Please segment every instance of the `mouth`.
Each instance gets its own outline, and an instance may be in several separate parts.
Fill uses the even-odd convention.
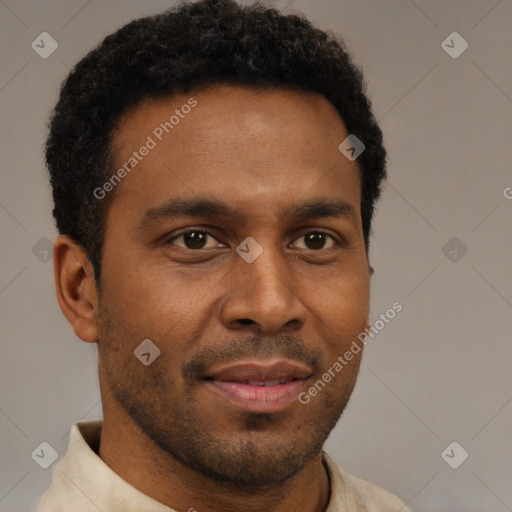
[[[202,376],[202,380],[206,383],[210,390],[228,401],[231,405],[249,412],[258,413],[270,413],[279,411],[289,406],[296,401],[298,395],[304,388],[306,380],[312,375],[312,370],[303,364],[284,360],[275,360],[273,361],[250,361],[240,362],[212,370]]]

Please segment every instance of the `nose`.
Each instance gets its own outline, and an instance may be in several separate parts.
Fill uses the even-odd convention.
[[[231,274],[232,280],[229,292],[222,303],[221,312],[221,319],[226,328],[233,329],[250,329],[260,334],[268,334],[300,330],[305,323],[308,310],[300,298],[297,283],[283,256],[266,248],[261,255],[251,263],[241,260],[237,261],[237,269]]]

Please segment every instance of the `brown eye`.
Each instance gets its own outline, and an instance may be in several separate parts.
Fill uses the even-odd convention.
[[[205,244],[208,235],[202,232],[196,231],[191,232],[183,234],[183,239],[187,248],[194,249],[202,248]]]
[[[325,232],[321,231],[314,231],[305,234],[301,236],[305,241],[306,249],[317,250],[325,249],[332,247],[335,243],[334,238],[329,234]],[[333,242],[329,247],[324,247],[326,242],[329,237]]]
[[[222,246],[210,233],[196,229],[191,229],[186,231],[169,240],[167,243],[180,246],[187,249],[196,250],[206,248],[207,243],[209,238],[213,241],[215,241]],[[181,244],[175,243],[175,241],[180,239],[184,242]],[[209,247],[216,247],[215,243]]]

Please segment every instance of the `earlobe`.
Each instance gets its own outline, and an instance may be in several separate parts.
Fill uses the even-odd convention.
[[[53,257],[54,265],[54,273],[57,297],[61,309],[64,315],[70,323],[75,333],[81,340],[93,343],[98,341],[97,335],[96,316],[98,304],[96,287],[92,265],[87,257],[83,248],[66,235],[59,235],[55,241]]]

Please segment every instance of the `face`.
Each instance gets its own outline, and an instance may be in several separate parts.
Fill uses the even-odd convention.
[[[101,391],[140,427],[141,435],[180,463],[202,475],[247,491],[286,481],[317,456],[348,401],[357,377],[362,350],[307,402],[299,400],[346,351],[367,325],[369,302],[369,270],[361,226],[359,173],[357,163],[348,161],[337,148],[348,134],[333,105],[319,95],[277,90],[265,92],[230,86],[218,86],[194,93],[144,102],[125,114],[114,136],[113,149],[118,169],[131,159],[133,166],[115,186],[113,201],[109,209],[102,255],[102,273],[97,326]],[[141,360],[133,353],[143,340],[151,340]]]

